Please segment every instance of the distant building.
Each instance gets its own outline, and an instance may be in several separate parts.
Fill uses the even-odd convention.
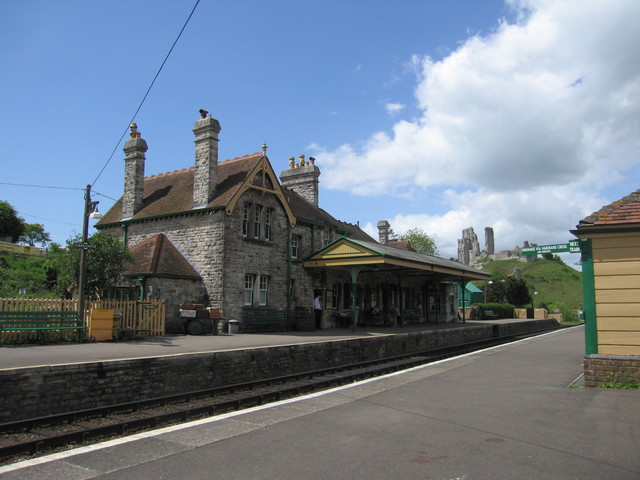
[[[462,231],[462,238],[458,240],[458,261],[463,264],[479,268],[488,260],[505,260],[516,259],[523,262],[532,262],[536,259],[535,255],[525,256],[521,255],[521,247],[516,246],[511,250],[506,250],[495,252],[493,227],[485,227],[485,238],[484,249],[481,250],[477,235],[476,235],[472,226]],[[523,246],[528,247],[529,243],[525,241]]]

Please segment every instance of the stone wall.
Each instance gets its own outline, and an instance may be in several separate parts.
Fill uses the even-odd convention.
[[[640,383],[640,356],[622,355],[612,355],[593,354],[585,356],[583,361],[585,386],[592,387],[598,387],[605,383],[627,383],[629,382]]]
[[[241,330],[244,317],[244,284],[245,274],[256,275],[256,283],[261,274],[269,277],[267,309],[286,310],[287,302],[287,270],[288,234],[286,213],[275,195],[266,195],[257,191],[247,190],[238,202],[234,211],[228,219],[225,234],[225,244],[223,276],[225,280],[223,316],[228,319],[235,319],[240,321]],[[272,209],[273,213],[271,220],[271,240],[244,237],[242,231],[243,205],[246,201],[261,206],[265,209]],[[254,291],[254,307],[258,305],[258,292],[257,287]]]
[[[304,344],[146,358],[1,370],[2,400],[0,404],[0,423],[131,401],[232,384],[258,379],[311,371],[323,368],[417,352],[500,336],[510,331],[521,333],[540,329],[539,320],[509,324],[472,325],[386,336],[357,338],[320,343]]]

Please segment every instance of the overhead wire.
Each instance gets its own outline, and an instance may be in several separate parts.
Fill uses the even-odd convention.
[[[175,40],[148,88],[143,98],[130,121],[128,123],[122,134],[106,162],[92,183],[92,185],[96,183],[112,159],[120,144],[127,133],[132,122],[133,123],[144,103],[168,59],[181,36],[187,26],[197,7],[201,0],[196,0],[195,4]]]

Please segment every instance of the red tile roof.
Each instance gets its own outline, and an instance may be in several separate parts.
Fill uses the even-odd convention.
[[[129,264],[125,269],[124,275],[128,276],[151,275],[165,275],[200,278],[199,274],[176,248],[166,236],[161,233],[150,238],[131,248],[131,252],[135,259],[135,264]]]
[[[582,228],[601,225],[604,226],[610,226],[634,224],[640,223],[640,189],[621,199],[603,207],[597,211],[580,221],[578,228]]]

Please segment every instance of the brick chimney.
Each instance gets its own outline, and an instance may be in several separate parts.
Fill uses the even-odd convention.
[[[133,122],[130,126],[130,139],[126,141],[123,149],[125,153],[125,174],[122,216],[123,221],[132,217],[143,207],[144,176],[145,162],[145,153],[148,149],[146,141],[141,138],[141,134],[137,130],[137,125]]]
[[[377,223],[379,234],[379,243],[385,245],[387,245],[389,240],[390,226],[389,222],[386,220],[382,220]]]
[[[207,111],[200,109],[201,119],[196,122],[193,129],[195,137],[195,165],[193,199],[193,208],[201,208],[206,206],[214,197],[217,184],[218,142],[218,134],[221,129],[219,122],[210,116]]]
[[[294,157],[289,157],[289,168],[280,173],[280,180],[283,186],[289,188],[295,192],[317,208],[319,204],[319,182],[320,170],[315,164],[315,158],[311,157],[305,162],[305,155],[299,155],[299,163],[296,163]]]

